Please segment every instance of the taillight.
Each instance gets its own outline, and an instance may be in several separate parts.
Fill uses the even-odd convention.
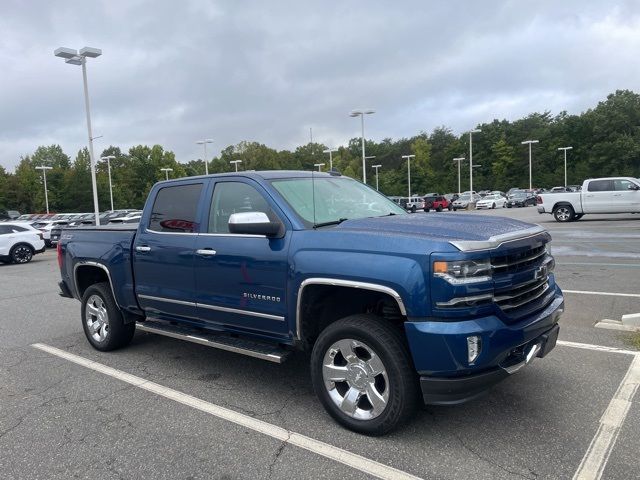
[[[538,205],[543,203],[543,200],[541,196],[539,194],[536,198],[536,200]]]
[[[62,253],[61,244],[62,243],[58,242],[57,247],[57,257],[59,268],[62,269],[63,258]]]

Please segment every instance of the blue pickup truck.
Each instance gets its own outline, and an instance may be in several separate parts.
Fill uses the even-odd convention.
[[[380,436],[408,419],[421,400],[431,404],[454,404],[469,400],[554,348],[559,331],[558,320],[564,308],[563,296],[554,278],[549,234],[540,227],[510,219],[475,215],[408,215],[403,209],[369,187],[337,173],[266,171],[192,177],[158,183],[152,188],[138,226],[82,227],[63,231],[58,250],[61,295],[81,301],[81,322],[88,341],[98,350],[106,351],[128,345],[137,329],[280,363],[296,350],[309,351],[311,379],[320,402],[335,420],[354,431]]]

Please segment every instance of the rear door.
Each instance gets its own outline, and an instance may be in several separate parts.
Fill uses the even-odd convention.
[[[640,191],[632,187],[637,187],[637,184],[627,179],[616,179],[613,181],[614,185],[613,200],[612,204],[614,209],[613,211],[619,213],[625,213],[640,212]]]
[[[285,318],[287,307],[286,288],[288,272],[288,249],[291,229],[286,218],[261,185],[250,179],[239,177],[216,180],[206,203],[208,211],[204,212],[203,230],[197,238],[195,264],[198,314],[201,320],[216,328],[231,328],[275,336],[286,336],[290,332]],[[229,232],[228,223],[230,215],[238,212],[264,212],[273,220],[278,219],[286,225],[286,232],[284,238],[268,238],[262,235],[233,234]]]
[[[140,306],[147,312],[161,318],[184,317],[196,319],[194,264],[194,253],[199,226],[198,219],[207,180],[195,181],[186,180],[160,187],[157,191],[152,204],[148,204],[133,245],[133,258],[135,289]]]
[[[591,180],[588,184],[587,191],[582,193],[582,201],[583,213],[613,213],[613,206],[614,182],[610,179],[604,179],[602,180]]]

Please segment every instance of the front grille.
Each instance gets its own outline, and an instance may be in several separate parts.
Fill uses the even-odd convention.
[[[541,246],[531,249],[492,258],[492,267],[495,274],[514,273],[526,270],[532,266],[540,263],[540,259],[545,256],[546,252],[545,245],[541,245]]]
[[[497,291],[494,297],[494,301],[503,311],[507,312],[510,310],[520,308],[544,295],[550,288],[547,274],[543,278],[515,286],[503,293]]]

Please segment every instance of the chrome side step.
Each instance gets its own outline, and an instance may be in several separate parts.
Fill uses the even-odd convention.
[[[180,325],[176,325],[163,321],[152,319],[148,319],[143,322],[136,322],[136,329],[142,331],[166,336],[232,352],[241,354],[276,363],[283,363],[291,352],[283,349],[268,343],[233,337],[227,334],[210,332],[200,329],[191,328]]]

